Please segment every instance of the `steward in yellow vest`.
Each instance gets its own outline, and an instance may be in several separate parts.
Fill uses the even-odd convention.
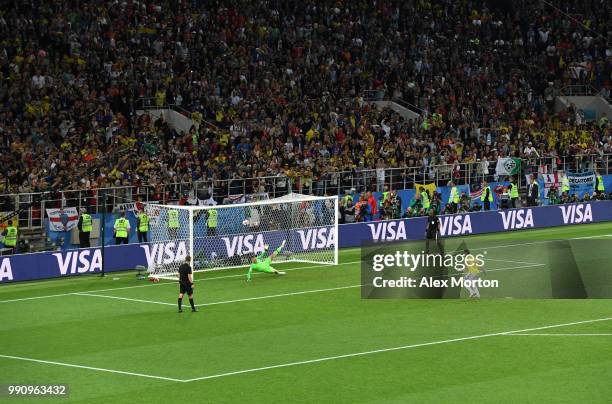
[[[483,210],[487,211],[490,210],[490,205],[493,200],[492,192],[491,189],[486,180],[485,179],[482,183],[482,195],[481,193],[480,199],[483,204]]]
[[[121,217],[115,220],[114,226],[116,245],[124,244],[128,244],[129,235],[130,227],[129,221],[125,217],[125,212],[121,212]]]
[[[5,248],[11,249],[7,254],[12,254],[16,253],[16,249],[18,234],[18,229],[14,226],[9,224],[2,234],[4,237],[3,243]]]
[[[149,222],[149,218],[143,209],[137,216],[137,228],[138,242],[140,243],[149,241],[148,240]]]
[[[605,193],[605,187],[603,182],[603,178],[598,170],[595,173],[596,178],[595,179],[594,190],[598,193],[596,194]]]
[[[519,193],[518,186],[514,177],[510,177],[510,195],[512,208],[517,208],[516,203],[519,197]]]
[[[79,248],[90,248],[90,234],[92,230],[92,217],[87,212],[85,208],[82,208],[77,227],[79,231]]]
[[[426,190],[422,187],[421,187],[419,191],[420,192],[423,208],[426,211],[428,211],[430,207],[430,203],[429,196]]]
[[[563,176],[561,181],[562,183],[562,193],[567,193],[569,197],[570,187],[569,180],[565,172],[561,172]]]
[[[449,185],[451,189],[449,197],[447,204],[447,208],[445,213],[456,213],[458,205],[460,198],[457,187],[455,186],[454,182],[450,181]]]

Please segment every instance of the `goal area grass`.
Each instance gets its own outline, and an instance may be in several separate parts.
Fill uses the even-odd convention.
[[[109,403],[232,402],[377,402],[459,403],[574,402],[605,403],[612,395],[612,299],[527,299],[520,295],[483,295],[482,299],[361,299],[361,249],[340,250],[340,264],[279,263],[274,266],[288,273],[284,276],[257,273],[247,284],[245,268],[196,273],[194,298],[200,312],[185,311],[177,314],[177,283],[165,279],[156,284],[138,279],[132,272],[0,285],[0,384],[68,384],[68,397],[57,402]],[[612,223],[511,232],[469,238],[485,244],[493,239],[499,248],[489,251],[489,271],[517,280],[527,288],[552,269],[538,244],[561,239],[609,239],[612,247]],[[598,249],[592,255],[612,259],[612,249]],[[10,402],[35,401],[32,397]]]

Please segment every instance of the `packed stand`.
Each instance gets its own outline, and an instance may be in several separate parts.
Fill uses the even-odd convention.
[[[398,1],[335,0],[221,1],[82,1],[77,9],[72,2],[34,0],[0,12],[1,137],[0,193],[20,193],[62,189],[87,190],[77,195],[88,204],[99,204],[96,188],[127,185],[136,187],[135,194],[118,195],[118,200],[146,195],[148,199],[161,200],[184,198],[181,186],[165,187],[161,184],[204,182],[229,194],[268,190],[270,182],[241,184],[239,178],[266,176],[283,177],[273,185],[285,189],[291,183],[317,194],[336,193],[340,187],[355,186],[351,172],[390,167],[417,167],[398,182],[410,186],[416,180],[467,178],[460,163],[471,163],[473,179],[492,176],[491,163],[501,156],[524,157],[526,171],[534,170],[540,158],[612,152],[612,138],[606,117],[590,122],[573,106],[555,115],[553,102],[563,86],[580,83],[609,91],[611,49],[605,36],[611,30],[608,1],[555,2],[570,18],[542,2],[524,0],[512,2]],[[423,112],[420,120],[412,122],[389,110],[375,110],[362,98],[367,89],[406,101]],[[196,123],[189,133],[178,133],[162,120],[135,112],[143,106],[173,106],[187,112]],[[382,190],[386,178],[363,179],[369,190]],[[387,215],[398,216],[391,206]]]

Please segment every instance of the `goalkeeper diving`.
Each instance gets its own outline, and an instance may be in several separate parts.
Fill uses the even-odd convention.
[[[287,240],[283,240],[280,246],[270,255],[268,255],[269,245],[266,244],[264,247],[264,251],[255,257],[252,258],[252,262],[249,268],[247,275],[247,281],[251,281],[253,271],[268,273],[274,273],[278,275],[285,275],[285,272],[279,271],[271,266],[272,261],[280,252],[285,245]]]

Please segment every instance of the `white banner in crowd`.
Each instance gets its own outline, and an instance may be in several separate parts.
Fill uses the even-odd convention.
[[[68,207],[61,209],[46,209],[47,216],[49,217],[50,229],[52,231],[69,231],[76,227],[78,223],[79,214],[76,207]]]
[[[115,210],[119,212],[123,211],[127,212],[131,212],[135,214],[136,215],[144,208],[144,204],[141,202],[133,202],[129,203],[122,203],[118,204],[115,206]],[[157,201],[149,201],[148,204],[159,204],[159,202]]]
[[[585,189],[593,189],[595,182],[595,175],[593,171],[589,171],[585,173],[580,173],[568,172],[568,179],[571,187],[581,188],[586,187]]]
[[[227,198],[228,202],[234,204],[249,203],[264,200],[269,200],[269,195],[266,191],[261,193],[251,194],[246,195],[242,194],[235,195],[231,195]]]
[[[580,173],[570,172],[567,173],[568,178],[570,187],[570,191],[572,194],[576,194],[581,198],[587,193],[591,194],[594,190],[595,182],[595,175],[593,171],[589,171]]]
[[[135,217],[139,214],[144,207],[144,204],[141,202],[133,202],[129,203],[120,203],[115,206],[115,210],[118,212],[124,211],[133,213]],[[159,209],[151,209],[148,213],[150,223],[155,226],[159,216]],[[148,204],[151,205],[159,204],[159,201],[149,201]]]
[[[116,210],[119,212],[123,211],[127,212],[131,212],[137,214],[137,212],[143,208],[143,204],[138,202],[132,202],[130,203],[121,203],[116,205]]]

